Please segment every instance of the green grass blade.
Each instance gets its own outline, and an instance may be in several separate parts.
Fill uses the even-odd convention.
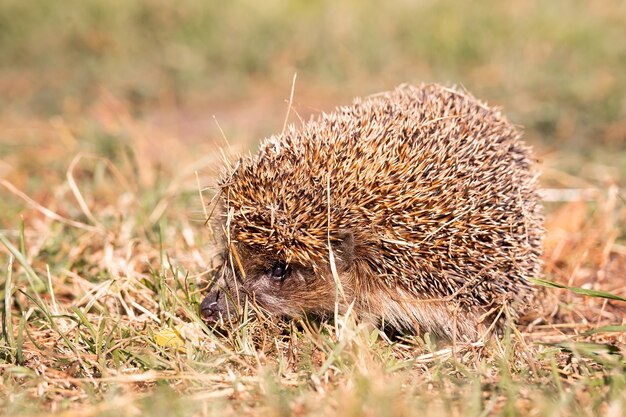
[[[24,364],[23,346],[24,344],[24,336],[26,324],[26,316],[22,315],[20,319],[17,337],[16,354],[16,364],[20,365]]]
[[[21,251],[16,248],[4,235],[5,234],[0,233],[0,241],[8,250],[15,258],[18,262],[25,270],[28,276],[34,280],[42,281],[42,279],[37,275],[21,252]]]
[[[580,336],[587,336],[600,333],[626,333],[626,325],[607,325],[609,326],[604,326],[597,328],[591,329],[580,334]]]
[[[12,282],[13,256],[10,256],[7,271],[7,276],[5,285],[4,306],[2,317],[2,327],[3,337],[12,351],[16,350],[15,338],[14,338],[12,318],[11,307],[12,294],[13,290],[12,286]]]
[[[576,294],[584,295],[593,297],[600,298],[615,300],[619,301],[626,302],[626,298],[605,291],[593,290],[585,289],[578,287],[569,286],[551,281],[537,278],[531,279],[531,283],[549,288],[566,289]]]

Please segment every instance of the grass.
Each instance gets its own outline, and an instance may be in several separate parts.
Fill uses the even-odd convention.
[[[302,2],[230,2],[219,6],[200,3],[70,1],[62,7],[38,0],[27,3],[9,0],[0,3],[0,158],[0,415],[21,417],[38,415],[73,416],[141,415],[368,416],[440,415],[619,416],[626,412],[626,208],[624,186],[626,179],[626,113],[625,8],[621,2],[472,2]],[[341,316],[333,324],[248,319],[220,333],[204,325],[196,313],[216,266],[215,239],[205,224],[204,205],[214,197],[213,184],[224,158],[255,148],[252,142],[282,128],[292,77],[298,72],[293,108],[302,116],[405,81],[459,82],[479,97],[504,106],[512,121],[523,124],[542,161],[546,211],[545,280],[532,313],[488,345],[445,345],[429,338],[407,335],[393,338]]]
[[[533,315],[487,346],[446,346],[410,335],[390,340],[378,330],[364,327],[347,317],[330,324],[248,320],[222,334],[206,327],[196,312],[212,274],[214,240],[205,226],[195,167],[221,166],[215,143],[206,143],[206,153],[169,138],[170,133],[135,119],[111,104],[118,112],[95,123],[61,125],[36,131],[40,142],[16,144],[14,158],[47,174],[32,176],[23,168],[0,180],[3,188],[1,244],[4,283],[1,289],[3,326],[0,401],[6,415],[111,415],[115,414],[198,415],[596,415],[620,415],[626,405],[626,317],[624,285],[626,250],[622,239],[626,208],[616,188],[596,188],[590,201],[548,203],[545,272],[555,289],[544,289]],[[168,159],[146,150],[155,138],[168,149]],[[557,181],[556,170],[548,170],[546,181]],[[211,188],[202,191],[205,203],[213,197]],[[202,178],[211,178],[213,169],[201,171]],[[167,341],[168,334],[180,345]]]

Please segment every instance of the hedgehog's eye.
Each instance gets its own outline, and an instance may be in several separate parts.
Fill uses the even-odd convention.
[[[270,272],[271,277],[277,280],[283,280],[286,276],[288,268],[288,267],[285,262],[280,261],[275,264],[272,268]]]

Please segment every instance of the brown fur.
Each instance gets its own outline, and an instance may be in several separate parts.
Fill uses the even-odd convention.
[[[536,192],[537,182],[528,147],[520,141],[520,134],[496,109],[490,108],[465,93],[435,85],[402,86],[390,92],[372,96],[318,117],[298,129],[291,127],[283,134],[266,139],[257,155],[241,159],[234,170],[224,175],[221,184],[226,249],[227,269],[223,286],[249,296],[272,313],[294,316],[303,312],[332,313],[336,302],[343,311],[352,303],[359,317],[388,322],[397,327],[426,330],[448,337],[475,339],[490,323],[480,319],[496,317],[503,307],[525,306],[532,295],[528,278],[540,276],[540,257],[543,233],[541,210]],[[203,302],[203,312],[210,317],[223,312],[218,302]],[[271,277],[282,271],[281,265],[288,266],[285,276]],[[206,299],[220,299],[214,293]]]

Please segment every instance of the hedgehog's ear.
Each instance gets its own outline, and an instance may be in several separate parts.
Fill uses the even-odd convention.
[[[349,268],[352,264],[354,260],[355,254],[355,250],[354,236],[351,231],[342,231],[333,245],[333,251],[340,267],[340,269],[345,269]]]

